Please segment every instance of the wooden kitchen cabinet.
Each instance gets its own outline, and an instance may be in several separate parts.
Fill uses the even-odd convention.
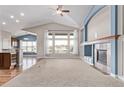
[[[16,64],[16,60],[14,59],[16,59],[14,54],[8,53],[0,53],[0,69],[9,69],[15,66]]]
[[[0,67],[4,66],[3,65],[2,59],[2,55],[0,53]]]

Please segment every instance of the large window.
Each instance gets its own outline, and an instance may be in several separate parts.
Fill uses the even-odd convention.
[[[77,41],[78,43],[77,38],[77,34],[76,36],[77,33],[73,31],[68,31],[70,32],[48,32],[46,42],[47,49],[46,47],[47,51],[47,54],[77,54]]]
[[[54,37],[55,36],[54,42],[55,40],[55,47],[54,45],[55,51],[55,53],[58,54],[59,53],[60,54],[64,53],[68,53],[68,34],[66,33],[55,33]]]
[[[36,42],[37,41],[24,41],[23,40],[22,45],[23,52],[29,52],[32,53],[30,52],[37,53]]]
[[[61,54],[60,53],[62,54],[63,53],[68,53],[68,40],[55,40],[55,53],[59,54],[57,53]]]

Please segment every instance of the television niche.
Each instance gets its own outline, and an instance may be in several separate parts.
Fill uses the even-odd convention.
[[[84,56],[91,57],[92,57],[92,45],[84,45]]]

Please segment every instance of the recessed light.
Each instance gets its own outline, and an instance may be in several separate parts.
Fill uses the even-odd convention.
[[[17,20],[15,21],[18,23],[21,21]]]
[[[12,19],[15,17],[12,15],[9,17]]]
[[[6,25],[6,22],[2,22],[3,25]]]
[[[20,13],[21,16],[24,16],[24,13]]]

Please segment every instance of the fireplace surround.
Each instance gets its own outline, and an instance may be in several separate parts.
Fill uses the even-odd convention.
[[[102,64],[107,66],[107,50],[99,49],[97,51],[97,62],[101,63]]]
[[[95,44],[95,59],[94,66],[104,72],[108,74],[112,73],[111,72],[111,68],[110,70],[111,66],[111,43],[104,43],[100,44]]]

